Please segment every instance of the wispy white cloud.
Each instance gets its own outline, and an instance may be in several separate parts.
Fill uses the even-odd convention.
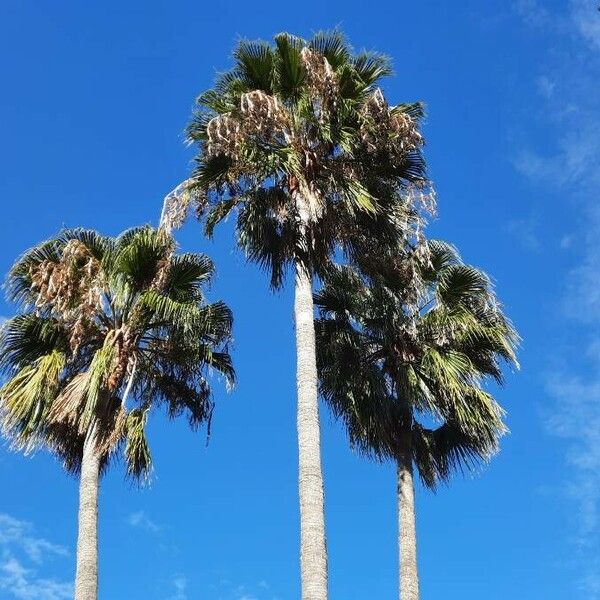
[[[236,600],[259,600],[258,597],[249,591],[246,585],[240,585],[236,587],[236,588],[232,597]]]
[[[19,520],[7,514],[0,514],[0,547],[5,549],[9,547],[20,547],[30,560],[36,563],[41,563],[43,558],[47,554],[52,554],[66,557],[69,553],[65,547],[52,543],[45,539],[33,535],[33,527],[31,523]]]
[[[536,79],[536,83],[538,90],[545,98],[549,99],[554,96],[554,92],[556,88],[556,81],[552,79],[547,75],[541,75]]]
[[[33,526],[28,522],[19,520],[7,514],[0,514],[0,591],[5,593],[1,598],[14,598],[20,600],[65,600],[73,596],[73,587],[71,583],[41,576],[37,573],[49,558],[58,556],[63,557],[69,554],[66,548],[34,535]],[[26,567],[25,560],[34,564]]]
[[[556,400],[553,411],[546,416],[546,426],[551,433],[570,442],[566,460],[576,476],[568,484],[568,495],[578,503],[578,526],[573,541],[583,549],[595,543],[594,535],[600,524],[600,374],[596,374],[588,380],[584,380],[579,377],[566,377],[564,372],[550,379],[548,388]]]
[[[515,219],[509,221],[506,227],[506,231],[526,250],[535,251],[539,250],[541,246],[541,242],[538,232],[538,225],[537,220],[533,217],[527,217],[529,218]]]
[[[599,3],[588,0],[571,0],[564,13],[551,13],[541,3],[534,0],[523,0],[516,3],[517,10],[532,24],[539,27],[541,31],[555,33],[555,43],[546,64],[541,65],[535,80],[536,86],[544,103],[543,113],[549,133],[553,133],[552,147],[541,150],[530,145],[522,148],[514,157],[514,166],[525,175],[547,186],[572,185],[571,193],[581,193],[591,184],[600,183],[600,112],[598,108],[598,77],[600,73],[600,13],[597,9]]]
[[[567,250],[572,246],[574,237],[572,234],[566,234],[561,237],[561,238],[559,242],[559,247],[563,250]]]
[[[229,579],[222,577],[218,583],[210,586],[212,598],[213,596],[219,600],[277,600],[277,596],[271,592],[269,583],[264,578],[255,583],[236,583]]]
[[[169,600],[187,600],[188,596],[187,595],[188,582],[187,578],[182,575],[176,575],[172,581],[172,585],[174,589],[174,595],[171,596]]]
[[[132,513],[127,517],[127,523],[133,527],[139,528],[147,531],[151,533],[157,533],[162,529],[159,525],[151,519],[145,511],[142,510]]]
[[[594,11],[598,9],[598,3],[587,0],[572,0],[572,11],[571,16],[572,22],[579,34],[592,46],[600,51],[600,18],[598,18],[598,13],[594,14]]]
[[[527,177],[548,189],[558,189],[579,212],[586,225],[580,232],[563,236],[559,247],[569,249],[580,256],[566,277],[563,302],[566,326],[579,328],[578,351],[576,356],[564,356],[563,364],[548,381],[548,391],[555,402],[545,416],[545,424],[549,433],[565,441],[566,466],[563,483],[574,520],[572,541],[580,591],[587,600],[600,600],[600,344],[596,341],[600,336],[600,212],[598,202],[600,191],[600,47],[600,15],[597,2],[589,0],[570,0],[559,13],[551,12],[547,6],[535,0],[518,0],[516,10],[528,24],[551,36],[547,63],[540,66],[536,81],[546,126],[552,136],[551,145],[539,150],[532,142],[515,157],[514,166]]]
[[[541,4],[535,0],[517,0],[514,4],[516,12],[529,24],[536,26],[545,26],[552,22],[552,17],[549,11]]]
[[[570,272],[567,281],[567,293],[564,299],[565,310],[572,319],[590,325],[600,327],[600,248],[597,244],[600,236],[600,210],[593,208],[588,210],[589,229],[584,242],[585,247],[583,256],[579,263]],[[594,326],[594,334],[598,334],[599,330]]]
[[[73,597],[73,587],[71,583],[63,582],[53,579],[49,579],[37,577],[34,570],[26,569],[15,557],[8,557],[0,566],[0,589],[6,592],[11,597],[21,600],[66,600]]]
[[[272,591],[268,582],[264,578],[255,583],[242,583],[236,582],[226,577],[221,577],[212,583],[201,583],[199,587],[182,574],[178,574],[168,581],[169,591],[167,595],[168,600],[187,600],[191,597],[209,597],[218,600],[281,600],[279,596]]]
[[[600,544],[598,538],[600,530],[600,373],[596,373],[586,379],[570,376],[566,369],[550,379],[548,387],[556,402],[546,417],[546,426],[549,432],[567,442],[566,463],[567,467],[561,480],[561,487],[573,508],[572,512],[575,516],[573,530],[569,540],[575,550],[574,559],[579,576],[578,587],[587,600],[598,600],[600,596]]]

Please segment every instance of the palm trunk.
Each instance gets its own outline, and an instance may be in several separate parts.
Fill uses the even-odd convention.
[[[327,600],[327,559],[324,516],[324,499],[320,449],[320,430],[317,385],[317,377],[312,276],[299,264],[296,269],[295,294],[295,311],[297,366],[297,391],[298,395],[297,416],[297,428],[299,451],[299,486],[300,508],[301,550],[301,574],[302,600]]]
[[[79,507],[79,525],[77,548],[77,564],[75,586],[75,600],[97,600],[98,590],[98,551],[97,534],[98,512],[98,498],[100,459],[96,450],[96,441],[95,426],[92,426],[84,444],[81,469]]]
[[[408,434],[404,448],[400,449],[397,466],[399,546],[399,580],[400,600],[419,600],[419,586],[417,560],[415,511],[413,471],[412,455],[410,447],[410,434]]]

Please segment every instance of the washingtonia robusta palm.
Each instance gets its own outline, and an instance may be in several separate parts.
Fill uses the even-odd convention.
[[[41,446],[58,454],[67,470],[80,475],[79,524],[75,600],[97,599],[97,510],[99,478],[112,457],[123,455],[128,475],[135,479],[145,478],[151,470],[151,455],[145,432],[149,412],[157,405],[164,405],[170,418],[185,414],[193,428],[210,420],[213,405],[207,371],[212,368],[233,383],[234,373],[227,349],[233,316],[223,302],[207,303],[202,288],[212,277],[213,265],[207,255],[177,254],[173,238],[163,231],[145,227],[129,230],[114,239],[89,230],[69,230],[29,250],[14,264],[7,281],[10,298],[19,304],[19,314],[4,324],[0,340],[0,360],[7,379],[0,391],[0,413],[3,429],[18,449],[29,451]]]
[[[400,600],[417,600],[419,596],[416,544],[413,472],[414,465],[426,487],[434,489],[440,482],[447,482],[454,470],[470,471],[496,451],[499,437],[506,431],[503,421],[503,411],[489,391],[481,386],[487,378],[502,383],[501,365],[504,361],[515,364],[516,333],[502,311],[489,280],[483,272],[462,263],[455,249],[446,243],[434,241],[387,253],[378,249],[361,257],[361,269],[345,266],[332,268],[315,300],[321,313],[316,325],[320,390],[335,415],[345,424],[352,445],[360,451],[379,460],[392,459],[397,463],[399,512]]]
[[[307,600],[324,600],[327,596],[327,562],[325,536],[312,293],[313,277],[321,275],[337,248],[352,255],[357,231],[391,240],[400,235],[414,211],[416,197],[430,201],[421,153],[422,139],[416,126],[422,110],[418,103],[390,106],[378,86],[381,78],[391,73],[388,59],[376,53],[353,54],[341,33],[317,33],[310,41],[285,33],[275,36],[274,45],[263,41],[241,41],[234,52],[235,67],[218,78],[214,87],[199,96],[197,113],[189,127],[189,140],[198,145],[197,166],[186,186],[196,194],[201,211],[206,211],[206,230],[210,235],[218,222],[235,212],[238,243],[249,257],[270,272],[272,288],[280,288],[289,267],[295,275],[295,314],[297,361],[299,473],[302,597]]]

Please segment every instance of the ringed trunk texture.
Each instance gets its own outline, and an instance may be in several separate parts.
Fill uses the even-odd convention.
[[[328,595],[327,572],[327,557],[325,533],[323,482],[320,449],[320,429],[317,384],[317,376],[312,279],[309,273],[299,264],[296,268],[295,295],[295,318],[297,361],[297,428],[299,451],[299,481],[301,548],[301,576],[302,600],[326,600]]]
[[[96,440],[95,427],[92,426],[84,445],[81,469],[79,500],[78,540],[77,545],[77,563],[75,585],[75,600],[97,600],[98,592],[98,543],[97,539],[98,517],[98,499],[100,459],[96,450]]]
[[[409,443],[406,448],[402,449],[399,455],[397,467],[399,547],[399,580],[400,600],[419,600],[419,586],[417,560],[415,511],[414,489],[412,456]]]

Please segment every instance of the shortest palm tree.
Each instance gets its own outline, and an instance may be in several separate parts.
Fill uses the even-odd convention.
[[[495,452],[500,435],[505,432],[502,410],[490,393],[480,386],[487,376],[502,382],[500,360],[515,362],[516,333],[501,311],[488,279],[481,271],[463,264],[453,246],[435,241],[387,253],[379,247],[378,252],[359,256],[360,268],[338,267],[331,272],[316,300],[321,316],[317,323],[318,362],[321,392],[336,416],[345,423],[352,445],[361,451],[380,460],[390,458],[396,462],[398,478],[400,575],[400,600],[418,600],[419,594],[416,547],[413,470],[415,465],[425,485],[430,488],[448,480],[454,469],[471,469]]]
[[[80,497],[75,598],[81,600],[97,599],[97,511],[99,478],[112,457],[123,451],[128,475],[137,479],[146,477],[151,469],[151,455],[144,431],[149,412],[156,404],[164,404],[170,417],[186,414],[192,428],[210,420],[212,409],[211,390],[205,374],[211,367],[233,382],[234,373],[227,349],[232,323],[231,313],[223,303],[206,304],[201,286],[210,280],[214,265],[206,255],[176,254],[173,239],[163,231],[145,227],[127,231],[116,238],[104,237],[90,230],[68,230],[28,251],[14,265],[8,277],[9,297],[20,305],[20,313],[4,325],[0,339],[0,364],[9,378],[0,390],[0,413],[3,430],[17,448],[28,452],[42,445],[59,455],[68,471],[80,474]]]

